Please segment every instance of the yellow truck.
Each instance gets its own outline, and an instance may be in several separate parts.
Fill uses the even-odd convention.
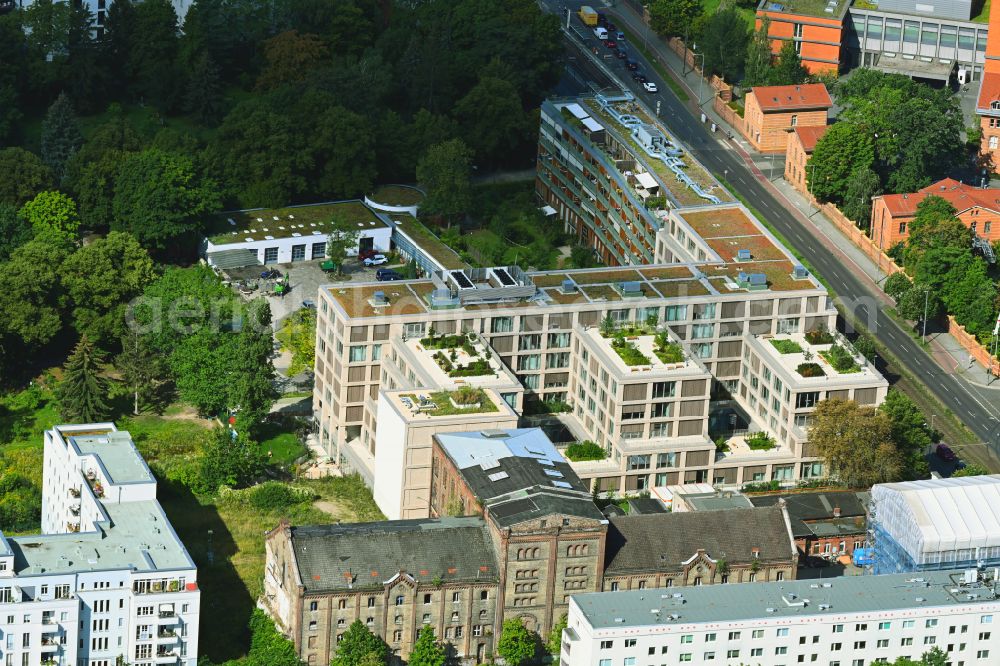
[[[598,23],[598,14],[591,6],[583,5],[579,11],[579,15],[584,24],[590,27],[595,27]]]

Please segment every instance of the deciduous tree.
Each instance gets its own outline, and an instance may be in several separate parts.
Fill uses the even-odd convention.
[[[891,426],[891,434],[904,466],[904,473],[911,479],[922,478],[930,473],[923,455],[933,442],[934,434],[928,426],[926,417],[908,396],[894,388],[889,390],[885,400],[879,407],[880,411],[888,416]]]
[[[912,282],[905,272],[899,271],[887,277],[884,284],[884,292],[891,297],[894,301],[898,302],[903,293],[911,288]]]
[[[688,35],[693,22],[702,12],[702,4],[696,0],[655,0],[647,5],[650,16],[650,25],[658,34],[668,37]]]
[[[848,487],[868,487],[874,484],[899,480],[902,474],[903,466],[897,449],[892,438],[892,426],[888,416],[872,407],[860,406],[853,401],[825,400],[818,403],[814,415],[814,424],[809,430],[809,441],[816,446],[819,453],[824,459],[830,473],[836,476]]]
[[[521,666],[534,658],[538,644],[537,636],[527,629],[520,618],[511,618],[504,621],[500,637],[496,648],[497,652],[509,666]]]
[[[748,44],[751,38],[751,31],[743,16],[733,7],[724,7],[711,16],[703,29],[698,46],[698,52],[704,54],[704,69],[709,74],[716,74],[728,81],[739,81],[743,76],[743,68]]]
[[[57,388],[57,395],[60,405],[60,414],[67,422],[78,423],[92,423],[105,420],[110,413],[107,401],[109,385],[104,375],[104,354],[84,335],[67,360],[63,372],[63,377]]]
[[[69,197],[56,190],[49,190],[40,193],[33,199],[22,206],[19,214],[32,228],[37,235],[47,232],[58,234],[70,242],[78,241],[80,222],[75,202]]]
[[[953,478],[958,477],[962,477],[986,475],[991,473],[987,468],[977,463],[969,463],[957,470],[951,475]]]
[[[123,351],[114,360],[115,367],[121,375],[124,388],[130,393],[133,399],[133,414],[138,415],[142,407],[153,404],[156,400],[157,392],[163,382],[166,371],[163,359],[158,351],[150,347],[147,339],[136,331],[130,328],[123,336],[120,342]]]
[[[247,305],[245,321],[239,334],[232,365],[229,393],[229,407],[238,410],[238,422],[240,430],[254,436],[260,423],[275,399],[274,370],[270,357],[273,350],[270,306],[264,298],[258,298]]]
[[[33,351],[54,340],[61,331],[65,304],[65,296],[61,283],[61,268],[71,249],[65,238],[56,234],[44,233],[15,250],[8,261],[0,267],[5,279],[5,287],[0,292],[0,330],[16,337],[26,351]]]
[[[758,29],[754,32],[753,37],[748,44],[744,68],[744,77],[742,83],[743,88],[767,85],[771,77],[773,56],[771,46],[771,41],[768,36],[770,24],[770,18],[764,16]]]
[[[770,81],[772,85],[797,85],[805,82],[808,72],[802,63],[796,47],[797,43],[791,39],[783,43],[774,66]]]
[[[373,633],[359,620],[355,620],[344,634],[337,647],[336,652],[331,662],[331,666],[358,666],[367,655],[374,654],[378,657],[379,663],[385,664],[388,660],[389,652],[388,647],[382,639]]]
[[[493,77],[483,77],[456,105],[454,115],[461,127],[468,143],[475,153],[477,161],[484,165],[496,165],[508,162],[512,151],[517,149],[525,140],[528,133],[528,123],[518,91],[510,81]]]
[[[846,123],[836,123],[827,129],[816,145],[806,170],[806,174],[809,191],[819,200],[841,203],[853,175],[860,170],[870,170],[874,162],[874,149],[871,137],[858,131],[856,127]]]
[[[25,221],[18,213],[17,209],[12,205],[0,202],[0,262],[6,261],[14,250],[31,240],[34,232],[30,224]]]
[[[200,475],[201,491],[215,493],[221,486],[232,487],[245,486],[259,477],[262,473],[266,463],[257,443],[251,440],[247,435],[228,428],[219,427],[206,439],[200,458]]]
[[[266,64],[257,80],[257,90],[268,90],[284,85],[301,82],[309,76],[310,72],[330,62],[327,46],[316,34],[301,34],[296,30],[287,30],[263,42],[263,50]]]
[[[6,174],[4,178],[0,178],[0,202],[11,204],[19,207],[36,196],[40,192],[51,188],[56,184],[51,171],[38,156],[33,153],[18,147],[0,149],[0,173]]]
[[[563,614],[560,619],[553,627],[549,633],[546,647],[547,651],[557,659],[558,659],[561,653],[562,639],[563,630],[567,627],[567,615]]]
[[[284,319],[276,336],[283,348],[291,352],[292,360],[287,372],[288,376],[293,377],[304,371],[312,370],[315,356],[316,320],[315,309],[301,308]]]
[[[446,662],[446,653],[444,647],[436,639],[432,626],[426,624],[420,631],[418,637],[410,654],[408,662],[408,666],[444,666]]]
[[[422,205],[422,210],[428,213],[440,215],[450,220],[467,211],[471,203],[471,184],[470,179],[472,153],[461,139],[453,139],[430,147],[418,164],[416,171],[418,181],[426,188],[427,196]]]

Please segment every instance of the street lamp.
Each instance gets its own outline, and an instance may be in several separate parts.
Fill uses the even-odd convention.
[[[929,287],[925,286],[924,288],[925,296],[925,304],[923,320],[922,327],[922,342],[926,342],[926,327],[928,310],[929,294]]]
[[[702,64],[701,71],[697,73],[699,82],[697,102],[700,110],[702,102],[702,88],[704,81],[704,54],[699,54],[695,52],[697,48],[697,43],[692,43],[692,57],[694,60],[696,66],[698,57],[702,57]],[[697,69],[693,70],[697,72]]]

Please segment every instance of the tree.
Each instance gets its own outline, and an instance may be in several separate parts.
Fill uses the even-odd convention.
[[[870,168],[859,168],[849,177],[841,208],[841,212],[860,227],[866,229],[870,226],[871,220],[872,198],[881,193],[881,182],[879,176]]]
[[[113,204],[113,229],[130,232],[145,247],[162,251],[181,235],[193,235],[200,231],[201,220],[204,215],[221,209],[221,201],[215,182],[196,173],[192,162],[189,158],[153,149],[149,149],[125,158],[117,176]]]
[[[796,47],[796,41],[789,40],[784,42],[780,50],[770,78],[771,85],[797,85],[805,82],[808,72],[802,63]]]
[[[217,427],[204,443],[199,462],[199,491],[205,493],[215,493],[221,486],[232,487],[245,486],[258,478],[263,472],[266,462],[257,443],[250,440],[247,435],[224,427]]]
[[[729,81],[739,81],[743,76],[743,69],[748,44],[751,38],[750,28],[744,18],[735,7],[727,6],[713,14],[706,24],[700,39],[701,43],[699,50],[704,56],[704,66],[706,74],[715,74]]]
[[[338,646],[330,666],[359,666],[366,656],[372,654],[376,655],[380,664],[386,664],[389,656],[389,648],[381,638],[374,634],[359,620],[355,620],[344,634]]]
[[[840,203],[853,175],[860,170],[870,169],[874,162],[874,149],[871,137],[861,132],[850,124],[838,122],[829,127],[817,143],[806,170],[806,174],[809,191],[819,200]]]
[[[940,310],[940,300],[927,285],[915,285],[902,294],[897,304],[897,311],[900,316],[909,321],[922,321],[926,310],[928,319],[934,318]]]
[[[290,351],[292,355],[291,363],[287,371],[288,376],[293,377],[304,371],[312,371],[315,357],[316,319],[315,310],[310,308],[300,308],[284,319],[276,336],[283,348]]]
[[[137,19],[135,6],[131,0],[117,0],[108,7],[102,47],[105,55],[105,60],[112,76],[116,80],[131,83],[128,79],[130,75],[128,65],[136,41],[141,39],[137,31]],[[197,1],[194,6],[201,5]]]
[[[513,83],[504,79],[492,77],[483,77],[455,106],[454,115],[463,130],[463,134],[481,164],[494,165],[508,162],[528,135],[528,120],[523,110],[521,98]]]
[[[193,114],[201,122],[205,124],[214,124],[222,114],[223,106],[223,98],[222,83],[219,69],[208,53],[200,53],[192,63],[187,82],[184,105],[186,111]]]
[[[854,349],[871,363],[875,360],[877,353],[877,347],[874,339],[866,333],[864,333],[859,335],[853,343]]]
[[[24,221],[14,206],[9,204],[0,202],[0,262],[6,261],[14,250],[31,240],[33,233],[32,227]]]
[[[887,277],[884,284],[884,292],[888,295],[897,303],[902,295],[912,287],[912,282],[905,272],[899,271]]]
[[[133,414],[138,415],[141,407],[153,403],[158,389],[162,384],[166,369],[160,354],[149,345],[147,339],[133,329],[129,329],[121,339],[122,352],[115,358],[114,364],[121,376],[123,385],[133,397]]]
[[[500,637],[497,643],[496,651],[504,660],[508,666],[520,666],[535,657],[537,645],[535,636],[525,626],[521,618],[511,618],[504,621]]]
[[[113,344],[124,334],[126,303],[140,294],[156,277],[153,261],[145,249],[128,233],[112,232],[108,236],[96,240],[78,249],[64,262],[62,283],[72,303],[73,324],[78,333],[86,335],[99,345]]]
[[[288,639],[277,630],[272,620],[259,608],[254,608],[249,623],[251,638],[250,650],[245,660],[245,666],[301,666],[303,662],[298,659],[294,643]],[[195,8],[201,3],[195,2]]]
[[[134,82],[134,90],[149,102],[164,110],[173,105],[177,79],[178,46],[177,15],[170,0],[145,0],[134,5],[135,32],[130,40],[127,67],[127,72]]]
[[[958,248],[966,253],[971,246],[971,231],[956,217],[957,211],[951,203],[939,196],[931,195],[919,202],[913,219],[909,226],[910,233],[906,245],[906,263],[908,267],[918,266],[927,250],[950,247]]]
[[[418,181],[425,187],[427,195],[421,207],[424,212],[440,215],[450,221],[468,210],[471,203],[471,185],[470,178],[472,153],[461,139],[453,139],[448,141],[430,146],[417,165],[416,173]]]
[[[256,86],[257,90],[268,90],[284,85],[301,82],[307,78],[311,71],[328,63],[329,56],[326,44],[315,34],[299,34],[297,30],[287,30],[263,42],[263,48],[266,64],[258,78]]]
[[[934,436],[923,413],[909,397],[894,387],[889,391],[883,404],[879,406],[879,410],[888,416],[891,424],[892,437],[904,465],[904,470],[910,478],[920,478],[930,473],[922,454],[932,445]]]
[[[351,198],[371,190],[376,178],[377,170],[374,160],[375,139],[371,122],[367,117],[350,111],[341,106],[327,106],[313,118],[308,144],[312,149],[317,174],[312,189],[326,197]]]
[[[106,402],[109,386],[103,374],[104,354],[94,346],[85,335],[80,340],[67,360],[63,372],[63,377],[56,390],[60,406],[60,414],[67,422],[78,423],[92,423],[105,420],[110,412]]]
[[[61,182],[67,162],[80,147],[83,143],[83,139],[72,103],[67,95],[63,92],[51,105],[42,124],[41,141],[41,155],[44,162],[52,171],[57,181]]]
[[[233,368],[239,353],[239,336],[231,333],[226,333],[216,330],[214,325],[206,320],[194,332],[181,336],[168,358],[169,368],[180,398],[195,407],[201,415],[216,416],[232,406],[231,399],[234,389],[232,385],[234,378]],[[163,328],[175,328],[164,321]],[[157,336],[153,336],[149,344],[154,344]],[[192,301],[190,307],[196,307]]]
[[[230,383],[229,406],[238,410],[240,429],[252,434],[268,411],[275,397],[274,381],[274,369],[270,359],[273,348],[270,306],[264,298],[253,300],[247,307],[247,316],[238,337],[232,371],[233,376]]]
[[[748,43],[744,67],[744,77],[741,84],[745,88],[767,85],[771,77],[773,56],[770,37],[768,37],[770,24],[770,17],[764,16],[759,27],[754,33],[753,37]]]
[[[546,648],[549,653],[558,660],[561,653],[562,639],[563,630],[567,627],[567,616],[564,612],[559,621],[553,627],[549,633]]]
[[[991,473],[987,468],[977,463],[969,463],[955,471],[952,475],[953,478],[958,477],[962,477],[986,475]]]
[[[655,0],[648,5],[650,17],[650,26],[659,34],[666,37],[681,36],[688,35],[693,22],[702,12],[702,4],[696,0]]]
[[[52,172],[37,155],[21,148],[11,147],[0,149],[0,173],[6,174],[4,178],[0,178],[0,203],[6,203],[19,207],[36,196],[40,192],[53,188],[55,184]]]
[[[0,290],[0,330],[14,336],[27,351],[34,351],[54,340],[61,331],[65,301],[65,296],[61,283],[61,266],[72,249],[62,236],[43,233],[15,250],[8,261],[2,267],[5,283],[4,289]]]
[[[408,662],[408,666],[444,666],[446,662],[446,653],[444,647],[436,640],[433,629],[430,625],[425,625],[420,631],[418,637],[410,654]]]
[[[75,201],[59,191],[49,190],[40,193],[33,199],[22,206],[19,214],[32,228],[36,235],[48,232],[57,234],[70,242],[78,241],[80,222]]]
[[[872,407],[857,405],[854,401],[824,400],[818,403],[814,415],[814,423],[809,430],[809,441],[816,446],[819,453],[824,459],[830,473],[838,478],[848,487],[868,487],[874,484],[895,481],[902,478],[903,465],[892,437],[892,425],[888,416]]]

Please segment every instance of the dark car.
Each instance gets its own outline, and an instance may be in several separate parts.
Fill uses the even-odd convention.
[[[633,80],[638,81],[636,82],[642,83],[647,80],[644,74],[640,70],[636,70],[632,72],[632,76]]]
[[[598,25],[603,26],[608,26],[608,21],[607,17],[603,12],[598,12],[597,17]]]
[[[614,33],[617,31],[617,27],[614,23],[610,22],[609,21],[606,27],[610,33]]]
[[[615,56],[619,59],[626,59],[627,57],[627,52],[623,49],[620,47],[616,50]]]
[[[376,281],[394,281],[403,279],[402,275],[396,271],[391,269],[377,269],[376,274]]]
[[[937,456],[946,462],[953,462],[957,460],[956,454],[945,444],[938,444],[935,451]]]
[[[638,70],[639,64],[635,61],[630,59],[626,59],[625,66],[628,70],[633,71]]]

